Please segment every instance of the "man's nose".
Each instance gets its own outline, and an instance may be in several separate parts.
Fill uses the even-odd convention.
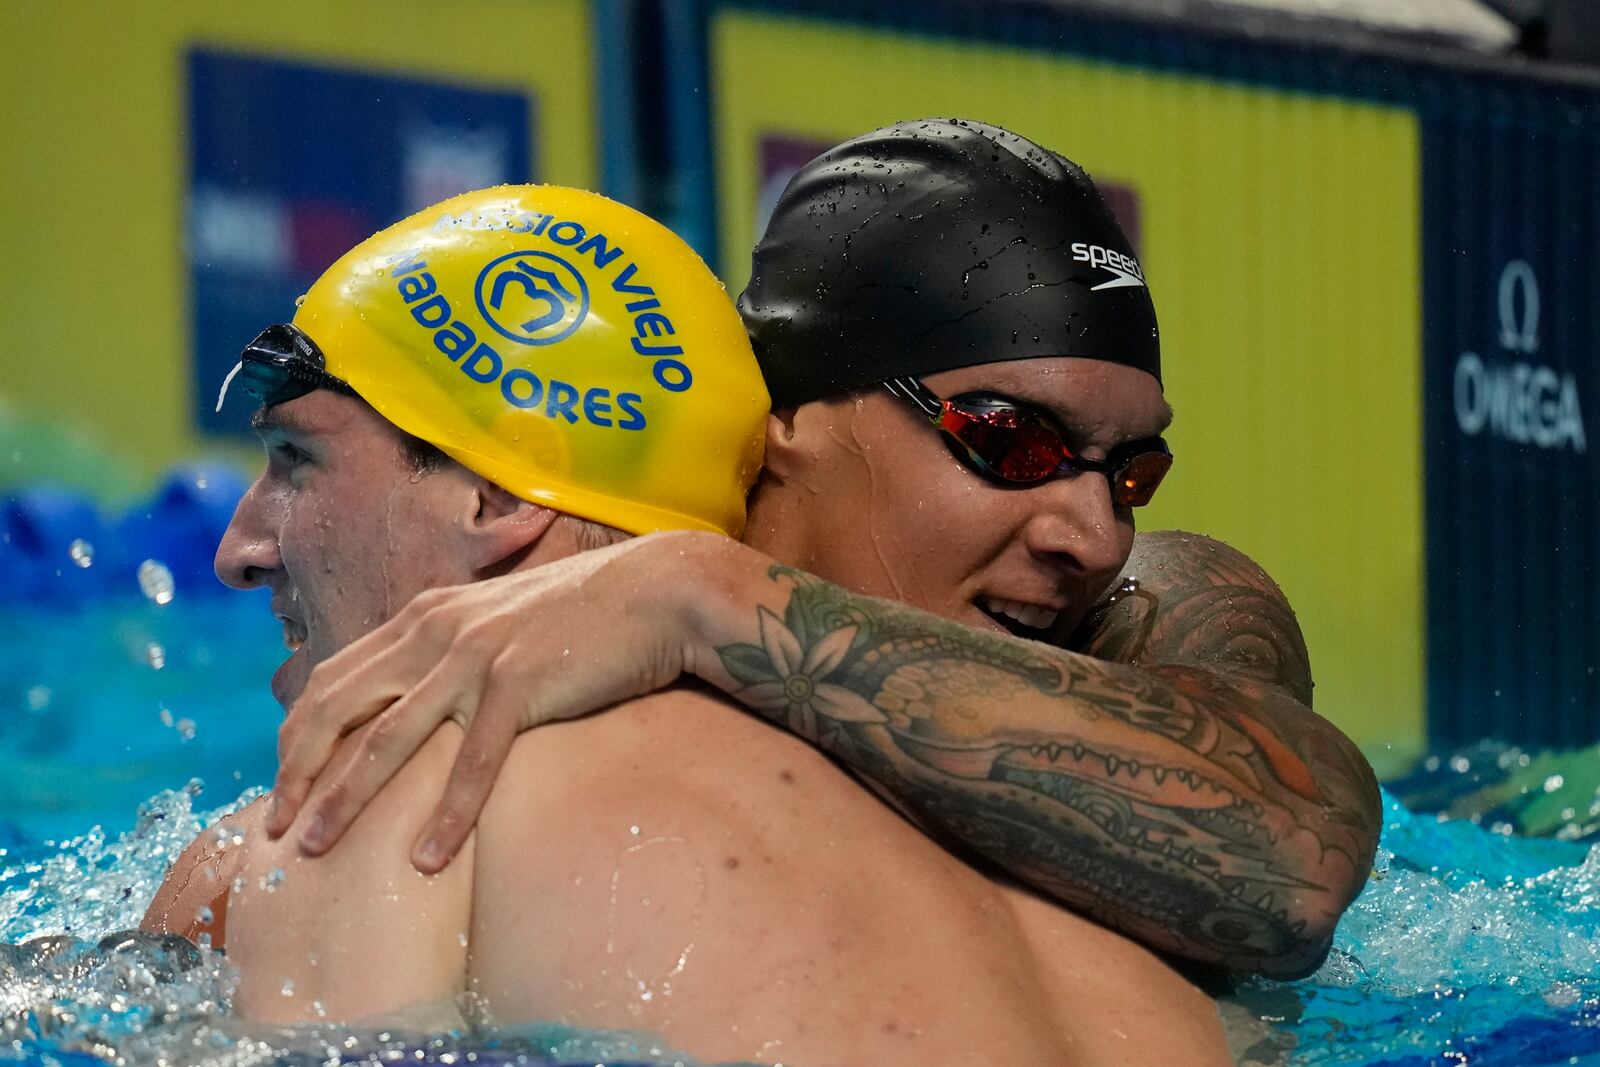
[[[265,584],[270,574],[280,567],[280,559],[275,527],[269,520],[266,493],[258,479],[239,502],[216,552],[214,568],[219,579],[229,586],[240,589],[249,589]]]
[[[1125,563],[1131,530],[1121,521],[1112,502],[1108,480],[1098,472],[1082,472],[1057,479],[1028,491],[1036,506],[1023,529],[1024,541],[1030,550],[1041,556],[1069,557],[1090,577],[1103,576],[1108,582]]]

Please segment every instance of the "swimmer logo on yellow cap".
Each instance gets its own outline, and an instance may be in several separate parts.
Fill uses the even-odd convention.
[[[325,352],[328,372],[347,382],[387,420],[523,499],[635,533],[677,528],[709,529],[736,536],[744,523],[744,496],[759,467],[768,396],[742,323],[722,285],[684,241],[650,218],[597,194],[553,186],[504,186],[457,196],[391,226],[342,256],[310,289],[293,320]]]

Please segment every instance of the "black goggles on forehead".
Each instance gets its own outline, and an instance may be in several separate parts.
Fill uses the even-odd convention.
[[[938,397],[915,377],[902,377],[883,382],[887,390],[911,404],[940,431],[955,458],[981,475],[1004,484],[1022,486],[1042,483],[1053,478],[1090,471],[1106,476],[1115,505],[1137,508],[1148,503],[1172,464],[1172,454],[1160,436],[1118,445],[1102,461],[1080,457],[1069,447],[1055,421],[1037,409],[1002,396],[973,392],[948,399]]]
[[[318,389],[328,389],[351,397],[359,395],[351,386],[325,371],[325,356],[312,339],[292,324],[285,323],[269,326],[243,349],[238,363],[225,380],[219,394],[216,410],[220,411],[229,389],[237,378],[242,389],[266,407],[292,400]]]

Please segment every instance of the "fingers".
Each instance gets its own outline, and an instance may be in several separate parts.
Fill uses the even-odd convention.
[[[273,789],[273,802],[265,825],[269,838],[276,839],[289,829],[318,775],[322,774],[341,739],[381,713],[405,688],[404,680],[384,676],[405,661],[403,656],[395,655],[396,647],[346,670],[344,661],[338,656],[316,667],[304,693],[295,703],[279,732],[279,767]]]
[[[440,642],[448,646],[447,629],[432,609],[441,597],[424,594],[387,622],[315,668],[302,695],[295,702],[279,731],[279,769],[273,791],[274,801],[265,826],[269,837],[274,839],[285,833],[296,817],[317,776],[323,772],[339,740],[381,712],[406,691],[437,661]]]
[[[633,612],[640,584],[621,561],[622,544],[498,579],[422,592],[395,617],[316,668],[280,731],[280,768],[267,827],[270,837],[282,836],[308,801],[314,808],[301,833],[300,845],[313,854],[330,847],[383,785],[446,717],[456,717],[468,731],[444,796],[413,852],[416,867],[440,869],[468,837],[518,731],[533,728],[549,718],[571,718],[656,689],[680,676],[685,657],[679,632],[647,612]],[[330,772],[328,763],[343,742],[361,755]],[[578,619],[558,636],[529,620]],[[366,725],[370,733],[358,739],[343,740]],[[313,783],[320,774],[329,782],[313,794]]]
[[[473,829],[523,724],[523,708],[508,694],[503,672],[492,672],[484,687],[483,697],[456,758],[441,801],[419,837],[412,855],[413,865],[423,874],[433,874],[444,868],[466,840]]]
[[[325,786],[320,786],[309,808],[310,817],[298,840],[301,850],[316,856],[333,846],[393,775],[421,748],[442,721],[456,714],[470,722],[474,709],[463,704],[472,699],[470,688],[464,693],[453,674],[440,667],[429,673],[410,693],[395,702],[369,723],[353,741],[354,747],[332,772]]]

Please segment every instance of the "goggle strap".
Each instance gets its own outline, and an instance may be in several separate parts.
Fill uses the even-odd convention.
[[[890,392],[911,402],[933,422],[938,423],[944,413],[944,407],[916,378],[890,378],[883,383]]]
[[[219,414],[223,407],[229,388],[237,375],[241,372],[244,366],[244,362],[241,358],[226,376],[221,386],[214,411]]]

